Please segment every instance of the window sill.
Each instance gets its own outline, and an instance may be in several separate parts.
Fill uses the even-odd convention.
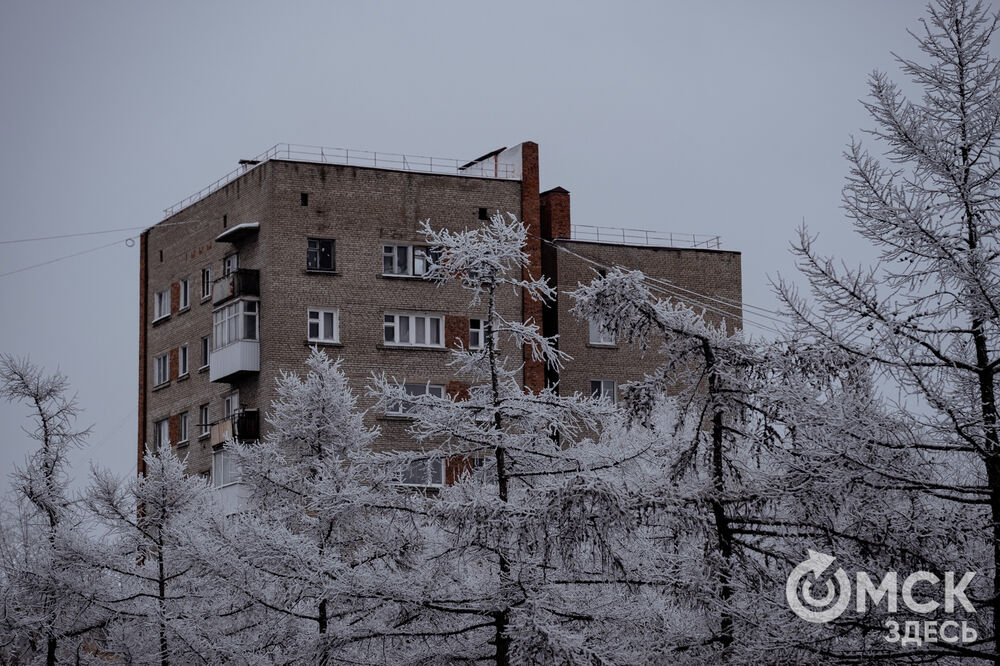
[[[201,440],[207,439],[211,435],[211,431],[199,435],[198,439]]]
[[[152,320],[151,325],[156,326],[170,319],[171,314],[167,314]]]
[[[428,282],[434,282],[423,275],[417,275],[387,274],[383,273],[378,275],[379,278],[391,280],[404,280]]]
[[[190,305],[186,306],[178,309],[175,314],[181,314],[190,311]]]
[[[421,351],[444,352],[450,351],[448,347],[440,346],[400,345],[377,344],[375,349],[390,351]]]
[[[190,444],[190,440],[185,440],[177,442],[176,446],[178,449],[182,447],[186,447]]]
[[[613,343],[599,343],[587,342],[585,346],[589,348],[604,349],[619,349],[618,345]]]
[[[185,373],[178,376],[175,381],[179,381],[177,382],[184,381],[190,379],[190,375],[187,371]]]
[[[416,420],[414,416],[403,414],[383,414],[376,417],[377,420],[390,421],[411,421]]]
[[[170,386],[171,381],[167,381],[162,383],[161,383],[152,387],[152,391],[155,392],[159,391],[165,388]]]
[[[198,373],[203,373],[209,371],[210,367],[210,365],[205,365],[198,368]]]
[[[303,271],[307,274],[315,274],[328,275],[339,276],[341,273],[333,269],[328,270],[326,269],[312,269],[308,268]]]
[[[211,300],[212,296],[211,294],[207,294],[202,296],[199,302],[202,304],[206,303],[207,301]]]
[[[344,347],[343,343],[337,341],[323,340],[319,340],[307,339],[305,342],[305,346],[308,347],[316,346],[323,347]]]

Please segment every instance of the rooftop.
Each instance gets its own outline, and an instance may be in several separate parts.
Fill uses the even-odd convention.
[[[504,147],[473,160],[379,152],[341,148],[282,143],[275,145],[253,158],[239,160],[240,166],[188,197],[164,209],[165,219],[227,185],[258,165],[270,160],[279,160],[357,166],[422,173],[508,180],[520,180],[520,165],[503,161]]]

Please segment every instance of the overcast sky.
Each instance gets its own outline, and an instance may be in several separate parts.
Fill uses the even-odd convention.
[[[722,235],[723,248],[742,251],[745,301],[774,308],[767,275],[794,271],[786,248],[803,218],[826,248],[853,261],[865,254],[838,207],[847,164],[841,155],[850,136],[871,125],[858,101],[866,95],[866,76],[876,67],[897,74],[890,52],[918,55],[906,28],[915,28],[924,6],[916,2],[416,2],[66,2],[2,0],[0,9],[0,241],[151,225],[162,219],[162,209],[205,186],[274,143],[287,142],[466,159],[529,139],[539,143],[542,190],[560,185],[571,191],[574,223]],[[131,231],[69,239],[0,244],[0,274],[117,241],[114,246],[0,278],[0,351],[30,356],[39,365],[68,374],[78,393],[86,424],[95,424],[90,446],[75,459],[74,475],[85,480],[89,459],[123,474],[134,473],[137,422],[138,250],[124,243]],[[32,446],[20,430],[27,410],[3,405],[0,409],[0,471],[7,475]]]

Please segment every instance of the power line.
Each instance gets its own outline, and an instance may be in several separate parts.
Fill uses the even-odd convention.
[[[204,223],[204,220],[188,220],[186,221],[162,222],[151,227],[145,226],[138,226],[109,229],[85,232],[81,232],[15,239],[0,240],[0,245],[15,244],[29,242],[53,240],[82,237],[129,231],[142,230],[190,224],[197,224]]]
[[[691,303],[704,310],[713,312],[727,318],[735,314],[710,305],[702,299],[716,302],[728,307],[745,306],[762,312],[754,312],[752,316],[746,313],[741,313],[742,320],[756,327],[777,334],[781,334],[779,330],[768,323],[763,323],[755,319],[756,316],[765,317],[778,324],[784,321],[777,317],[778,313],[769,310],[758,306],[752,306],[742,301],[737,301],[730,299],[720,299],[675,285],[667,280],[646,276],[647,280],[655,284],[648,285],[651,290]],[[532,234],[527,234],[549,244],[556,249],[571,255],[590,264],[611,271],[612,267],[573,251],[548,239]],[[676,290],[686,292],[690,295],[684,295]],[[654,283],[660,283],[667,286],[658,286]]]
[[[71,258],[94,252],[103,249],[125,242],[132,239],[115,240],[110,243],[77,252],[59,257],[6,272],[0,273],[0,277],[4,277],[36,268],[48,265]]]

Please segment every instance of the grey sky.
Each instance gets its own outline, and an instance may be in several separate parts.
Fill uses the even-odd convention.
[[[803,217],[828,249],[854,260],[865,248],[852,239],[838,203],[846,167],[841,155],[849,136],[871,125],[857,100],[866,95],[866,75],[877,66],[900,80],[889,51],[918,55],[905,28],[915,28],[924,6],[917,2],[368,2],[63,2],[7,0],[0,5],[0,240],[155,224],[165,207],[191,194],[277,141],[469,159],[498,147],[530,139],[539,142],[542,189],[561,185],[571,191],[574,223],[721,234],[725,248],[743,251],[744,298],[753,305],[775,306],[765,275],[792,270],[787,244]],[[138,306],[138,248],[119,245],[0,279],[0,348],[66,373],[78,391],[85,422],[96,424],[90,447],[78,457],[75,476],[85,479],[88,458],[124,474],[135,470]],[[0,273],[126,238],[124,233],[0,246]],[[0,406],[0,472],[9,473],[31,447],[20,430],[26,409]]]

